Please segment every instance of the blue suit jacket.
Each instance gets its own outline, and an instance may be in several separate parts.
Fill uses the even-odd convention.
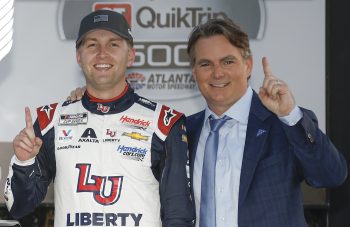
[[[340,185],[346,178],[347,174],[346,161],[329,140],[318,128],[317,119],[313,112],[302,108],[303,117],[297,125],[290,127],[281,122],[278,117],[263,106],[255,92],[254,91],[248,122],[242,165],[240,181],[238,212],[238,227],[302,227],[307,226],[304,216],[303,207],[303,198],[300,183],[304,180],[313,187],[328,187]],[[187,118],[187,129],[189,141],[190,166],[191,182],[193,174],[193,166],[198,142],[204,120],[204,110]]]

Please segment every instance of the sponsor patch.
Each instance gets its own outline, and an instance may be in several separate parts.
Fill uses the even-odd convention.
[[[110,109],[110,107],[108,106],[106,106],[100,103],[97,103],[97,111],[99,111],[103,113],[108,113]]]
[[[95,201],[100,204],[105,206],[114,204],[118,201],[121,195],[122,184],[123,180],[123,176],[99,176],[95,174],[91,173],[91,164],[82,163],[78,163],[75,167],[79,169],[79,176],[77,184],[77,193],[88,193],[90,192]],[[107,187],[106,184],[111,184],[111,187]]]
[[[140,222],[143,215],[144,214],[136,213],[102,213],[100,212],[96,213],[83,212],[79,213],[67,213],[66,222],[66,226],[140,226]]]
[[[79,149],[82,147],[79,145],[68,145],[64,146],[61,146],[57,147],[57,151],[60,150],[65,150],[70,149],[68,150],[75,149]]]
[[[168,135],[170,130],[173,125],[183,114],[175,110],[163,105],[161,111],[160,110],[160,115],[158,121],[158,126],[160,130],[164,135]]]
[[[117,149],[117,151],[125,157],[125,158],[137,161],[143,161],[143,160],[147,153],[147,149],[145,148],[132,147],[123,145],[119,145]]]
[[[47,105],[40,107],[37,108],[37,114],[39,125],[41,130],[45,129],[52,121],[53,119],[54,113],[58,104],[59,103],[55,103],[53,104]]]
[[[108,136],[108,138],[105,138],[104,137],[103,142],[110,143],[120,142],[120,139],[118,138],[116,138],[117,132],[115,131],[109,130],[111,129],[106,129],[106,136]]]
[[[132,126],[140,127],[141,128],[145,129],[149,127],[150,125],[150,121],[141,119],[139,118],[136,119],[128,116],[127,115],[123,115],[120,119],[120,122],[127,125]]]
[[[87,124],[88,122],[88,114],[86,111],[85,113],[71,114],[61,114],[59,120],[59,125],[72,125]]]
[[[73,137],[73,130],[71,129],[63,129],[59,131],[59,135],[58,140],[62,142],[67,142],[72,141]]]
[[[79,142],[84,142],[95,143],[99,143],[99,139],[98,141],[95,131],[91,128],[87,128],[84,132],[81,137],[78,141]]]
[[[126,136],[132,139],[141,141],[142,140],[147,141],[149,138],[149,136],[141,135],[143,134],[135,132],[129,133],[125,132],[121,135],[124,136]]]

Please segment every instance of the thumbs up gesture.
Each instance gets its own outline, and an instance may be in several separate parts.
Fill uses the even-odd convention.
[[[21,161],[25,161],[30,159],[36,156],[38,153],[42,144],[42,140],[39,138],[35,136],[32,119],[31,113],[29,108],[25,106],[25,117],[26,127],[22,130],[20,132],[14,139],[13,142],[14,151],[17,158]]]

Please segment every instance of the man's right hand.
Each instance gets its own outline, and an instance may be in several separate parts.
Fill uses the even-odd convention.
[[[81,100],[83,95],[86,90],[86,89],[85,85],[84,87],[79,88],[81,87],[79,87],[72,91],[71,90],[70,96],[67,97],[67,101],[68,100],[72,101]]]
[[[25,161],[30,159],[36,156],[38,153],[42,144],[42,140],[39,138],[35,136],[31,114],[29,107],[25,107],[25,117],[26,127],[22,130],[20,132],[14,139],[13,141],[13,145],[16,157],[21,161]]]

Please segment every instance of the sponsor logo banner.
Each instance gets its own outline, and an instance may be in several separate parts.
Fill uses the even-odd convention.
[[[109,9],[122,13],[129,23],[134,39],[134,46],[136,50],[136,59],[134,65],[127,73],[126,78],[134,89],[141,95],[156,100],[183,99],[201,95],[191,75],[186,49],[188,36],[193,27],[202,22],[212,18],[223,18],[228,17],[239,23],[252,39],[261,39],[264,30],[265,14],[264,1],[258,0],[243,1],[237,0],[194,0],[172,1],[131,0],[127,2],[115,0],[106,0],[102,2],[91,0],[80,1],[70,0],[61,0],[59,5],[58,24],[60,37],[64,40],[75,40],[81,18],[87,14],[98,9]]]
[[[61,114],[59,120],[59,125],[74,125],[83,124],[87,124],[88,120],[88,113],[86,112],[87,113],[69,114]]]

